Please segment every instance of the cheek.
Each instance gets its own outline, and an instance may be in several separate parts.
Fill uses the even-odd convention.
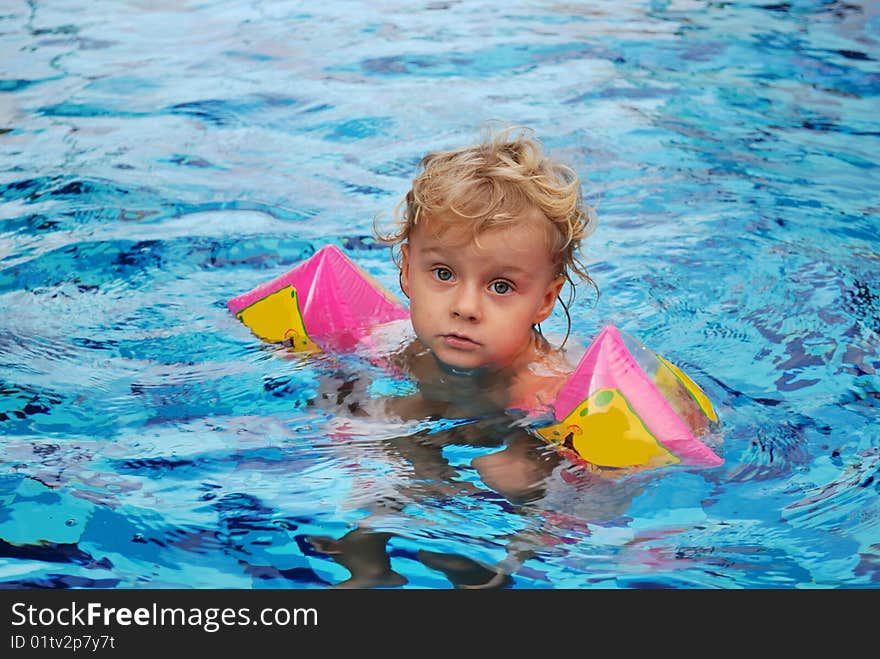
[[[400,286],[407,298],[411,297],[412,285],[412,280],[410,268],[405,261],[400,272]]]
[[[503,321],[513,331],[521,327],[529,330],[533,324],[541,305],[532,298],[527,300],[521,300],[514,308],[508,309]]]
[[[421,329],[431,318],[433,314],[430,299],[420,289],[417,283],[409,289],[411,293],[409,307],[411,322],[416,330]]]
[[[419,308],[423,313],[439,306],[442,302],[442,294],[438,292],[437,287],[430,279],[418,273],[409,280],[409,284],[411,296],[410,306]]]
[[[500,314],[495,317],[493,324],[495,333],[499,342],[505,344],[519,344],[530,335],[532,328],[532,317],[530,309],[522,309],[513,314]]]

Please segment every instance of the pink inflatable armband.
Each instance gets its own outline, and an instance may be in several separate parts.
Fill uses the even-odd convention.
[[[636,341],[633,337],[609,324],[598,333],[559,393],[554,403],[556,423],[539,429],[538,433],[552,444],[572,453],[591,464],[604,467],[663,466],[678,463],[697,466],[717,466],[724,461],[698,438],[718,425],[718,418],[707,396],[683,371]]]
[[[267,283],[228,301],[227,308],[260,338],[272,342],[289,342],[294,350],[313,351],[321,349],[349,349],[358,344],[374,325],[409,317],[409,312],[381,284],[355,264],[336,246],[328,245],[288,272]]]

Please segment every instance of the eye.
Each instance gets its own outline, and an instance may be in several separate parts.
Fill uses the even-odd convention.
[[[433,269],[435,277],[439,280],[445,282],[450,281],[453,277],[453,273],[448,268],[442,267],[437,267]]]
[[[496,281],[491,284],[491,289],[497,294],[501,295],[505,295],[509,293],[513,290],[511,284],[505,281]]]

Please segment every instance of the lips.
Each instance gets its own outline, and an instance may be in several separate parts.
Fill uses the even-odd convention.
[[[463,350],[472,350],[478,348],[480,344],[466,336],[452,333],[453,334],[445,334],[440,336],[443,343],[447,346],[451,348]]]

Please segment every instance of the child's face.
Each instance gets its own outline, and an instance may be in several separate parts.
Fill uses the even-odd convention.
[[[475,240],[455,235],[454,230],[447,230],[438,236],[432,229],[444,216],[431,217],[428,226],[416,225],[402,249],[402,287],[410,302],[410,313],[415,334],[442,363],[457,369],[505,368],[533,358],[534,345],[532,327],[549,316],[564,280],[552,262],[543,218],[525,220],[517,226],[486,231]]]

